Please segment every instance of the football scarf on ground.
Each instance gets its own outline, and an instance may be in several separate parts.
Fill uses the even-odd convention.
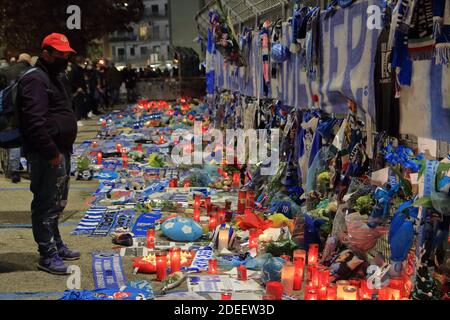
[[[92,232],[92,236],[104,237],[110,234],[110,232],[116,229],[121,228],[128,228],[131,226],[135,212],[134,210],[108,210],[105,214],[101,222],[97,225],[96,229]]]
[[[147,232],[147,230],[155,227],[155,222],[161,218],[163,214],[153,212],[151,213],[144,213],[139,216],[134,225],[132,231],[135,237],[142,237],[146,236]]]
[[[86,213],[75,230],[72,232],[72,236],[73,235],[92,234],[96,229],[97,227],[101,222],[105,213],[106,213],[107,209],[107,207],[91,207]]]
[[[92,263],[94,282],[96,289],[117,289],[125,286],[126,282],[125,276],[122,265],[122,259],[119,253],[101,252],[92,252]]]

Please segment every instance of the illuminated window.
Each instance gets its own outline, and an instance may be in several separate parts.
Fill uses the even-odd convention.
[[[143,40],[147,40],[148,36],[148,27],[144,25],[142,26],[140,26],[139,33],[141,39]]]

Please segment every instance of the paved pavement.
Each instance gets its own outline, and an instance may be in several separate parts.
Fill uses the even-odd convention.
[[[58,295],[67,289],[67,276],[55,276],[37,270],[36,265],[39,258],[36,245],[33,239],[31,227],[30,204],[33,196],[29,190],[29,180],[24,179],[18,184],[13,184],[1,176],[0,181],[0,300],[5,299],[58,299]],[[87,182],[82,182],[72,179],[67,208],[61,219],[61,233],[65,242],[72,248],[79,250],[82,254],[82,259],[71,264],[80,266],[81,272],[81,289],[94,289],[91,260],[91,252],[98,250],[107,250],[112,248],[111,238],[90,238],[86,236],[71,236],[70,234],[74,229],[88,207],[87,200],[98,185],[97,181]],[[97,132],[98,127],[95,121],[85,121],[78,135],[77,142],[81,142],[92,138]],[[124,270],[127,280],[151,280],[153,276],[143,275],[132,275],[133,270],[131,258],[125,257],[123,261]]]

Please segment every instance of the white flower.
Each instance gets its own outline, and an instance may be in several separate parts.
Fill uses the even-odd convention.
[[[187,234],[192,233],[192,227],[188,226],[189,225],[184,225],[182,229],[180,230],[184,233]]]
[[[165,228],[168,229],[170,229],[174,227],[174,223],[173,222],[169,222],[165,224]]]

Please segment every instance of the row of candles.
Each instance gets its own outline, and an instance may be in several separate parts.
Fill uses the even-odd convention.
[[[411,287],[409,279],[390,279],[389,286],[376,290],[369,287],[366,279],[341,280],[333,284],[330,280],[330,270],[326,267],[318,264],[318,254],[319,248],[317,244],[313,244],[309,246],[308,256],[304,250],[298,250],[294,251],[293,262],[290,262],[290,257],[282,257],[287,260],[282,269],[280,282],[268,282],[266,288],[266,300],[280,300],[283,294],[292,295],[292,292],[301,290],[303,285],[304,279],[305,263],[307,260],[307,279],[304,294],[304,300],[372,300],[376,292],[378,295],[378,300],[400,300],[409,298]],[[272,296],[272,299],[267,298]]]

